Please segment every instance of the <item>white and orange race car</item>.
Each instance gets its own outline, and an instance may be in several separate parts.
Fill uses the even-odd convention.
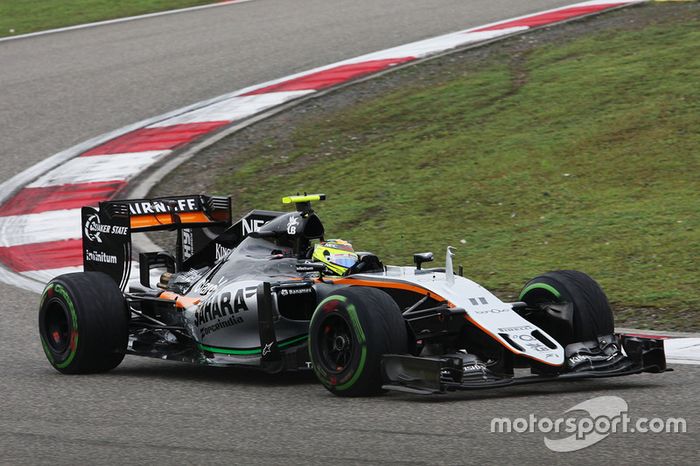
[[[325,199],[324,195],[291,196],[283,200],[297,208],[291,212],[255,210],[233,223],[230,198],[199,195],[102,202],[98,208],[84,207],[82,214],[84,272],[57,276],[45,287],[39,311],[40,336],[47,358],[58,371],[69,374],[108,371],[118,366],[126,354],[212,365],[256,367],[273,373],[289,370],[312,370],[327,389],[340,396],[373,395],[389,389],[421,394],[567,379],[615,376],[666,371],[663,341],[615,334],[612,311],[601,287],[586,274],[574,271],[550,271],[531,280],[523,287],[518,302],[506,303],[452,267],[453,251],[448,246],[445,268],[428,268],[433,253],[415,253],[413,267],[386,266],[374,253],[356,253],[357,261],[339,275],[311,256],[314,243],[324,240],[325,230],[310,203]],[[156,230],[176,230],[177,241],[174,253],[164,251],[139,253],[139,281],[130,280],[132,265],[131,234]]]

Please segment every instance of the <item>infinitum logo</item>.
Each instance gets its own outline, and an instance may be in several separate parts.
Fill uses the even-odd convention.
[[[615,433],[684,433],[688,430],[686,420],[682,418],[670,418],[666,419],[641,417],[633,420],[628,413],[628,403],[618,396],[601,396],[580,403],[565,411],[566,416],[554,419],[547,417],[538,417],[532,413],[528,418],[494,418],[491,422],[491,433],[511,433],[540,432],[545,434],[544,443],[550,450],[558,452],[570,452],[583,449],[596,443]]]
[[[102,263],[113,264],[117,264],[118,260],[116,256],[107,254],[103,252],[97,251],[89,251],[89,250],[85,252],[85,259],[88,261]]]

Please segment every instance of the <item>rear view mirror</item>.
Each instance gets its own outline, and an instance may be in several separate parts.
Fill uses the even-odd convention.
[[[433,261],[434,257],[433,253],[431,252],[426,252],[422,253],[417,253],[413,255],[413,259],[416,266],[417,270],[421,270],[422,264],[425,262],[429,262]]]

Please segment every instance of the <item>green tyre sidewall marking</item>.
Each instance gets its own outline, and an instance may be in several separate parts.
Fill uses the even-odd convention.
[[[315,373],[319,379],[324,385],[328,387],[333,387],[327,380],[328,376],[324,370],[318,366],[320,365],[313,362],[313,369]],[[317,307],[317,309],[321,308],[325,304],[333,300],[337,300],[345,303],[348,300],[343,296],[337,295],[333,295],[328,297],[321,302]],[[310,359],[313,361],[312,346],[313,332],[309,331],[308,340],[308,350]],[[315,311],[310,324],[310,328],[312,326],[314,321],[320,313]]]
[[[62,297],[70,312],[72,324],[71,333],[71,340],[74,332],[75,334],[75,340],[73,345],[69,342],[69,348],[72,347],[66,359],[61,362],[56,362],[53,355],[50,351],[47,344],[44,339],[43,335],[41,335],[41,339],[42,345],[47,356],[51,363],[60,369],[68,367],[76,356],[79,341],[78,326],[78,319],[74,304],[66,289],[58,283],[47,286],[42,296],[42,304],[46,297],[46,295],[50,289]]]
[[[47,342],[45,341],[44,336],[40,333],[40,340],[45,354],[47,358],[52,365],[55,365],[54,357],[48,346]],[[49,291],[53,290],[55,284],[51,283],[44,290],[42,294],[41,303],[40,307],[43,307],[46,297]]]
[[[313,364],[313,368],[320,380],[327,386],[339,391],[343,391],[352,388],[364,371],[367,356],[366,337],[355,308],[354,304],[348,304],[346,296],[336,295],[332,295],[323,300],[316,308],[320,308],[328,302],[335,300],[346,304],[345,309],[350,319],[352,325],[355,330],[361,350],[360,359],[358,366],[355,370],[350,380],[340,385],[334,386],[327,382],[328,375],[322,369],[318,367],[318,364]],[[312,338],[312,332],[309,332],[309,356],[313,360],[311,352]],[[313,314],[315,319],[317,314]]]
[[[40,340],[45,354],[49,361],[52,365],[55,365],[55,361],[53,355],[48,347],[48,345],[45,340],[43,336],[40,336]]]
[[[558,299],[561,297],[561,293],[557,289],[550,285],[545,283],[533,283],[522,290],[520,294],[518,299],[522,300],[525,295],[529,292],[535,289],[542,289],[549,292],[553,295]]]
[[[362,374],[364,370],[367,353],[366,340],[365,335],[358,318],[355,307],[355,306],[351,304],[347,305],[346,310],[350,316],[358,336],[361,350],[360,361],[357,368],[349,381],[341,385],[336,386],[336,389],[342,391],[351,388]]]

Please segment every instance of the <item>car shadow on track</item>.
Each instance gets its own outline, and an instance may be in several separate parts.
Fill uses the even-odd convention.
[[[310,384],[319,384],[312,371],[285,372],[278,374],[269,374],[260,370],[235,367],[221,367],[201,366],[185,363],[162,361],[140,361],[134,364],[130,361],[111,372],[114,376],[141,378],[151,380],[159,379],[164,380],[195,381],[211,383],[250,385],[251,386],[284,386]]]
[[[292,372],[270,374],[254,369],[231,367],[206,367],[174,362],[148,361],[139,361],[133,363],[125,364],[112,372],[114,376],[148,380],[190,381],[235,386],[274,387],[302,386],[321,387],[312,371]],[[550,397],[554,395],[582,393],[606,393],[643,390],[660,388],[664,384],[646,380],[599,379],[564,382],[546,382],[539,385],[516,386],[455,392],[432,395],[414,395],[397,392],[390,392],[378,398],[384,401],[392,402],[441,403],[532,397]],[[335,397],[328,392],[324,390],[318,392],[323,396]]]
[[[426,396],[414,396],[402,394],[391,398],[402,401],[412,400],[422,403],[436,403],[473,401],[533,397],[550,397],[555,395],[585,393],[610,394],[625,391],[633,391],[662,388],[664,384],[642,381],[600,380],[593,380],[562,382],[545,382],[539,385],[502,387],[498,388],[453,392],[444,395]]]

